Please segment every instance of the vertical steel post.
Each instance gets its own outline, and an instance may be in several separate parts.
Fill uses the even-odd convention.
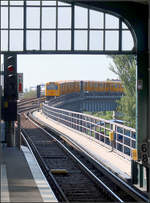
[[[137,162],[136,162],[133,160],[131,160],[131,178],[132,184],[137,184],[138,182],[138,171]]]
[[[21,124],[20,119],[20,115],[18,112],[17,117],[17,125],[16,138],[16,145],[19,149],[20,151],[21,147]]]
[[[143,165],[140,164],[139,167],[140,172],[139,176],[140,174],[139,180],[140,178],[140,187],[143,187],[144,179],[143,174],[144,176],[143,169]]]
[[[149,66],[148,68],[149,72],[148,70],[149,76],[149,88],[150,86],[150,1],[149,3],[149,9],[148,24],[148,58]],[[148,137],[148,154],[149,152],[148,157],[149,167],[148,172],[149,174],[147,175],[148,183],[149,184],[148,187],[149,194],[148,195],[150,200],[150,185],[149,187],[150,183],[150,130],[149,128]],[[148,109],[149,120],[147,121],[150,121],[150,87],[149,90],[149,111]],[[148,125],[149,127],[149,124]]]
[[[9,147],[14,147],[15,146],[15,142],[14,129],[14,121],[5,121],[5,135],[8,148]]]
[[[2,102],[1,104],[2,94],[1,81],[1,69],[2,71],[1,66],[1,53],[0,56],[0,142],[2,140],[1,127],[1,114]],[[1,33],[0,35],[0,41],[1,39]],[[1,45],[0,47],[0,53],[1,51]],[[1,32],[1,31],[0,30],[0,32]]]
[[[1,128],[1,110],[2,106],[1,103],[2,105],[1,101],[2,97],[2,93],[1,80],[1,70],[2,72],[1,63],[1,23],[0,26],[0,142],[2,139],[2,135],[1,131],[2,133]],[[1,0],[0,2],[0,14],[1,12]],[[1,21],[1,14],[0,16],[0,23]],[[1,144],[0,146],[0,153],[1,151]]]
[[[5,134],[6,142],[8,147],[14,147],[16,145],[15,141],[15,135],[14,120],[18,118],[15,117],[17,117],[15,113],[17,113],[17,106],[16,102],[17,98],[17,86],[18,85],[12,86],[16,88],[15,97],[15,99],[14,100],[14,95],[12,95],[12,93],[7,87],[5,81],[4,84],[4,95],[7,106],[8,105],[10,106],[5,107],[4,112],[5,113],[4,117],[5,123]],[[9,63],[13,63],[10,65],[16,66],[17,62],[17,57],[16,55],[11,55],[10,53],[10,57],[9,59],[9,54],[7,55],[8,54],[4,55],[4,72],[6,72],[7,74],[8,68],[7,70]],[[9,62],[8,63],[8,59],[11,60],[12,56],[14,57],[13,61]],[[6,74],[4,74],[4,78],[6,82],[6,75]],[[10,84],[11,86],[12,84],[12,80]],[[14,109],[12,108],[16,108],[15,112]],[[9,92],[10,94],[5,94]],[[16,82],[17,85],[17,80],[15,80]],[[14,85],[14,81],[13,79],[13,83]],[[13,74],[15,75],[14,72]]]
[[[137,143],[138,159],[142,161],[142,165],[146,167],[147,172],[146,175],[147,187],[147,191],[150,198],[150,192],[148,184],[150,181],[150,162],[150,156],[149,151],[150,145],[149,140],[150,142],[150,128],[149,124],[150,120],[150,72],[149,59],[150,61],[149,56],[147,52],[142,52],[137,54],[138,73],[137,74],[137,109],[138,107],[137,114],[137,124],[136,122],[137,128]],[[140,173],[138,177],[139,177],[139,182],[140,182],[142,174],[143,174],[142,169],[137,172]],[[142,183],[139,184],[142,185]]]
[[[147,188],[148,196],[150,196],[150,191],[149,193],[150,189],[150,181],[149,183],[150,176],[149,178],[150,174],[150,169],[148,168],[146,168],[146,173],[147,181],[146,179],[147,184]]]

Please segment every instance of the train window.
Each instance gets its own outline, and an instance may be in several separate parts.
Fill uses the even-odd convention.
[[[98,83],[96,81],[95,86],[96,89],[98,87]]]
[[[117,84],[115,84],[115,88],[117,88]]]
[[[100,88],[103,88],[103,83],[100,83]]]
[[[50,83],[52,84],[47,85],[47,90],[58,90],[58,85],[53,84],[55,83]]]

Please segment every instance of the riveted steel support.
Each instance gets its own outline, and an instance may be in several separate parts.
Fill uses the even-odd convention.
[[[137,164],[133,159],[131,162],[131,174],[132,180],[131,179],[132,183],[133,184],[137,184],[138,182],[138,169]]]
[[[20,115],[18,112],[17,116],[17,120],[16,131],[16,145],[20,150],[21,148],[21,124],[20,119]]]
[[[14,121],[5,121],[5,135],[8,148],[9,147],[14,147],[15,145],[15,138],[14,125]]]
[[[147,180],[146,178],[147,186],[147,191],[150,198],[150,193],[149,195],[150,191],[149,193],[150,189],[150,181],[149,183],[150,175],[150,169],[148,168],[146,168],[146,174]]]
[[[0,136],[2,136],[1,131],[1,114],[2,110],[1,112],[2,108],[1,110],[2,106],[1,100],[2,98],[2,94],[1,81],[1,53],[0,56]],[[0,137],[0,142],[2,139],[2,137]],[[0,48],[1,50],[1,46]]]
[[[148,24],[148,57],[149,67],[148,65],[149,69],[148,67],[149,72],[148,70],[149,76],[149,86],[148,84],[149,90],[149,107],[148,116],[149,114],[148,124],[149,128],[148,133],[148,141],[147,139],[148,143],[148,162],[149,168],[147,170],[147,190],[149,193],[148,192],[149,198],[150,200],[150,124],[149,126],[150,120],[150,1],[149,3],[149,9]]]
[[[147,157],[146,159],[147,146],[146,146],[148,138],[148,73],[147,69],[148,65],[148,54],[145,52],[141,52],[137,54],[137,63],[138,67],[137,74],[137,113],[136,117],[137,131],[137,145],[138,155],[138,159],[142,160],[142,162],[146,164],[148,161]]]
[[[139,167],[139,174],[140,178],[139,176],[140,184],[139,182],[140,187],[143,187],[144,176],[143,169],[143,165],[140,164]]]

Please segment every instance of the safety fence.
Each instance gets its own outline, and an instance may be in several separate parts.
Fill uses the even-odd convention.
[[[76,130],[88,135],[92,139],[93,139],[106,147],[111,149],[125,158],[129,159],[130,161],[132,158],[132,150],[136,148],[136,133],[135,129],[119,124],[114,122],[99,118],[93,116],[75,112],[62,109],[58,108],[52,107],[46,104],[42,104],[42,112],[48,117],[56,121]],[[113,137],[111,136],[110,138],[110,136],[113,131]]]

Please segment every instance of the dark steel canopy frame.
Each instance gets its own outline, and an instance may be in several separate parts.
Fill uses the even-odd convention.
[[[0,0],[1,18],[1,24],[0,28],[1,34],[1,53],[3,54],[7,52],[14,52],[17,54],[88,54],[135,54],[137,49],[137,42],[135,33],[128,21],[125,20],[122,16],[108,10],[100,8],[97,5],[93,6],[88,2],[83,5],[79,1],[77,5],[74,3],[63,3],[57,0],[25,0],[11,1],[13,0]],[[123,47],[123,36],[130,33],[130,40],[133,40],[133,47],[127,49]],[[82,7],[84,8],[84,16],[86,24],[80,23],[75,11]],[[97,15],[100,13],[99,19],[100,23],[96,25],[92,25],[92,12],[95,11]],[[95,34],[100,36],[96,38],[99,40],[99,47],[93,47],[92,43],[94,39]],[[112,20],[117,21],[115,26],[111,25],[107,25],[107,18],[111,16]],[[82,39],[79,47],[79,36],[81,39],[84,34],[86,41],[82,48]],[[45,39],[45,35],[49,41],[49,48],[44,48]],[[64,12],[64,17],[67,22],[66,24],[61,22],[62,12]],[[62,37],[63,38],[67,46],[62,45]],[[114,48],[111,48],[110,43],[116,44]],[[16,21],[13,16],[15,14],[20,20],[16,19]],[[55,22],[51,23],[51,18]],[[81,13],[79,9],[78,14]],[[65,40],[65,35],[67,36]],[[49,19],[45,17],[49,17]]]

